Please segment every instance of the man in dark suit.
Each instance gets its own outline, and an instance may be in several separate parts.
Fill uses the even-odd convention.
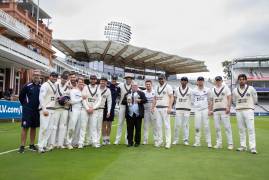
[[[132,82],[132,84],[131,91],[126,94],[122,102],[123,105],[126,105],[126,115],[125,113],[127,124],[127,135],[128,143],[127,147],[132,147],[133,145],[134,129],[135,127],[135,145],[133,146],[137,147],[140,145],[141,137],[141,129],[142,119],[144,116],[144,106],[143,104],[147,102],[144,92],[143,92],[138,89],[138,85],[136,82]]]

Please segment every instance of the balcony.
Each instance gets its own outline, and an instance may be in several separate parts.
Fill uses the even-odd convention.
[[[233,68],[268,68],[269,66],[269,59],[266,61],[262,61],[258,62],[260,61],[254,62],[239,62],[234,65],[233,64]]]
[[[5,55],[8,56],[9,59],[14,59],[14,61],[24,65],[26,65],[30,67],[35,67],[40,68],[38,67],[48,68],[49,64],[49,59],[48,59],[29,49],[7,38],[1,35],[0,36],[0,54],[5,57]]]
[[[30,29],[25,25],[20,22],[16,19],[11,16],[7,13],[0,9],[0,27],[4,27],[8,29],[8,30],[12,32],[12,34],[20,36],[27,39],[30,39]]]

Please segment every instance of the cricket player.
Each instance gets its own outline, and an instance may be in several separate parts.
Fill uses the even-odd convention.
[[[74,71],[70,71],[72,72],[69,72],[69,78],[68,83],[69,89],[72,89],[77,87],[77,77],[75,72]]]
[[[83,105],[86,110],[88,114],[88,121],[87,128],[88,132],[86,136],[86,144],[84,145],[91,145],[96,148],[99,148],[100,146],[97,142],[97,135],[95,129],[99,113],[98,114],[97,108],[99,108],[101,101],[101,97],[99,93],[98,92],[98,85],[96,84],[97,80],[97,79],[96,75],[91,75],[90,78],[90,83],[89,85],[85,85],[82,92],[83,101]]]
[[[84,86],[84,78],[80,77],[79,76],[77,84],[77,87],[70,90],[70,103],[72,106],[72,108],[70,112],[70,117],[68,125],[67,136],[66,144],[68,149],[73,149],[73,142],[76,136],[78,136],[78,148],[80,149],[84,147],[84,144],[86,132],[88,121],[88,114],[82,103],[83,99],[82,98],[82,93]],[[78,129],[78,133],[76,135],[76,128]]]
[[[155,94],[154,101],[152,109],[152,112],[156,111],[156,117],[157,115],[156,121],[157,135],[157,139],[155,145],[155,147],[159,147],[162,145],[163,141],[163,137],[162,128],[164,123],[165,129],[165,148],[168,149],[171,147],[171,134],[170,117],[173,101],[173,90],[171,86],[166,82],[166,76],[162,74],[158,76],[159,84],[156,89]]]
[[[231,150],[233,149],[232,128],[231,130],[230,118],[231,98],[231,92],[229,88],[225,85],[223,85],[223,81],[221,76],[216,76],[215,79],[215,87],[212,88],[211,96],[211,100],[210,113],[211,115],[213,112],[214,121],[216,132],[216,145],[213,147],[216,149],[222,148],[222,142],[221,127],[221,123],[224,125],[225,131],[227,137],[228,145],[228,149]]]
[[[55,110],[56,96],[57,92],[55,84],[56,80],[57,82],[58,75],[56,72],[52,72],[49,77],[49,80],[47,81],[41,86],[40,91],[39,98],[41,111],[40,112],[40,127],[38,143],[38,150],[40,153],[44,153],[47,149],[48,141],[52,133],[53,125]]]
[[[69,101],[70,97],[68,83],[68,72],[64,72],[61,76],[61,78],[60,82],[56,82],[57,99],[55,109],[53,129],[52,134],[49,141],[50,144],[48,148],[51,150],[55,147],[61,148],[65,148],[64,145],[64,140],[66,136],[67,126],[68,114],[70,107]],[[63,103],[65,104],[60,104]]]
[[[204,77],[198,77],[197,80],[197,87],[193,89],[192,94],[191,96],[195,114],[195,142],[192,147],[196,147],[201,146],[200,140],[201,138],[201,133],[202,123],[204,126],[206,141],[208,148],[212,148],[211,139],[211,135],[209,121],[208,115],[209,111],[208,110],[210,106],[210,89],[205,87],[204,86]]]
[[[116,137],[116,139],[114,143],[116,145],[120,143],[121,136],[122,134],[122,130],[125,120],[126,106],[122,104],[122,101],[125,95],[129,92],[130,92],[131,88],[131,84],[133,79],[133,76],[129,75],[127,75],[124,77],[127,83],[123,83],[119,84],[120,92],[120,98],[119,105],[120,103],[119,109],[118,126]],[[128,144],[127,137],[126,133],[125,136],[125,144]]]
[[[181,84],[174,92],[175,101],[176,113],[175,122],[174,135],[174,139],[173,144],[175,145],[179,143],[179,134],[181,127],[183,130],[183,141],[184,145],[189,145],[189,120],[191,108],[191,96],[192,90],[187,86],[188,82],[188,78],[186,77],[182,77],[180,82]]]
[[[144,138],[143,143],[144,145],[148,144],[148,137],[150,126],[153,128],[153,134],[154,144],[156,144],[157,138],[156,120],[156,111],[151,111],[153,104],[153,100],[155,96],[155,92],[153,89],[152,81],[150,80],[146,80],[145,83],[146,90],[143,91],[146,97],[147,101],[148,102],[144,104]]]
[[[112,103],[111,92],[109,88],[107,88],[107,81],[108,81],[106,77],[101,77],[100,80],[100,84],[98,89],[98,93],[101,97],[101,101],[100,106],[96,109],[96,113],[98,114],[96,119],[93,119],[93,124],[92,131],[93,137],[92,135],[93,143],[97,145],[94,147],[100,147],[100,143],[102,127],[104,111],[106,103],[107,103],[107,113],[104,115],[108,118],[110,115]]]
[[[251,86],[247,84],[247,77],[245,74],[241,74],[238,76],[239,86],[233,90],[233,98],[236,105],[236,113],[238,128],[239,128],[240,144],[241,147],[238,148],[237,151],[245,151],[247,150],[246,139],[246,128],[248,131],[250,152],[253,154],[257,154],[256,147],[255,129],[254,122],[254,112],[255,104],[257,104],[258,99],[256,90]]]

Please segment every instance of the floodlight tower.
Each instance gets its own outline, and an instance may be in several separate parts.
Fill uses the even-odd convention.
[[[131,38],[131,27],[125,23],[112,21],[113,22],[108,23],[105,27],[105,29],[104,33],[105,37],[109,40],[114,41],[125,44],[129,43]]]

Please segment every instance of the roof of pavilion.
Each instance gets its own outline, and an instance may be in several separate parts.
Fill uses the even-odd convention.
[[[196,72],[209,72],[203,61],[195,60],[191,58],[183,57],[177,55],[173,55],[165,53],[158,51],[151,50],[146,48],[137,47],[129,44],[123,44],[112,41],[102,41],[80,40],[66,40],[55,39],[53,42],[53,46],[66,55],[71,57],[79,61],[93,61],[100,60],[109,65],[114,65],[122,68],[126,67],[138,69],[147,69],[164,71],[169,74],[193,73]]]

